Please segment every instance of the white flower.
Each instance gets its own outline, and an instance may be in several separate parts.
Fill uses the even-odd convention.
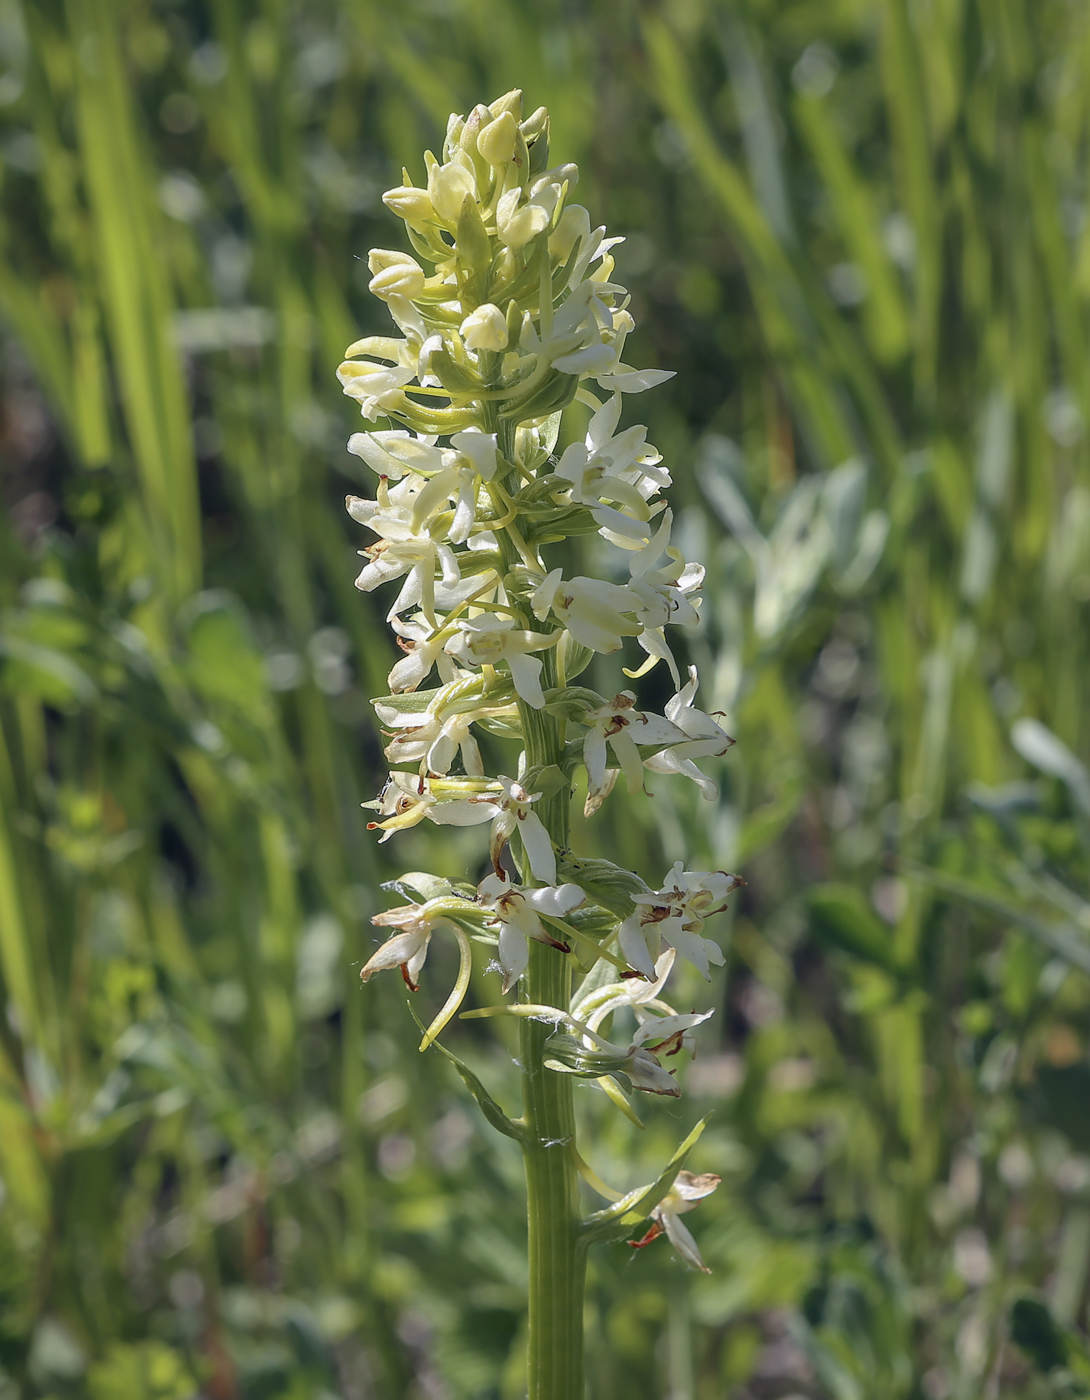
[[[623,637],[639,635],[641,628],[626,615],[633,608],[633,600],[628,590],[604,581],[583,577],[564,580],[562,568],[549,573],[533,594],[531,604],[535,616],[542,621],[551,610],[579,643],[601,653],[610,653],[619,649]]]
[[[400,967],[404,980],[412,991],[418,990],[418,976],[426,958],[431,937],[436,928],[442,925],[453,927],[443,913],[446,901],[431,901],[422,905],[405,905],[376,914],[371,921],[374,925],[402,929],[376,951],[361,970],[361,981],[366,983],[375,972]]]
[[[662,458],[646,441],[646,428],[639,424],[614,437],[622,399],[616,393],[607,403],[598,408],[591,420],[584,442],[568,445],[555,470],[557,474],[572,482],[572,500],[589,506],[605,537],[623,548],[631,549],[648,540],[651,533],[650,520],[653,513],[646,503],[657,491],[670,484],[669,473],[657,467]],[[603,505],[604,500],[616,502],[620,509]]]
[[[397,636],[397,645],[406,653],[389,672],[388,682],[392,694],[414,692],[437,663],[442,681],[447,684],[455,678],[455,666],[443,650],[446,634],[440,629],[435,631],[421,613],[408,621],[395,616],[390,619],[391,625]]]
[[[664,1233],[685,1261],[706,1274],[712,1272],[704,1263],[691,1232],[677,1217],[693,1209],[700,1200],[711,1194],[721,1182],[720,1176],[710,1173],[698,1175],[682,1170],[677,1176],[670,1191],[651,1213],[652,1226],[639,1241],[629,1241],[633,1248],[642,1248]]]
[[[551,840],[544,825],[531,808],[542,794],[531,794],[518,782],[501,775],[494,783],[492,790],[466,799],[464,803],[443,804],[432,815],[434,820],[465,826],[491,820],[490,857],[497,873],[501,873],[500,858],[503,849],[514,832],[518,832],[533,876],[547,885],[556,885],[556,859]],[[448,809],[452,812],[449,818],[439,815]]]
[[[470,726],[482,719],[500,716],[514,717],[514,706],[508,703],[489,705],[480,692],[480,680],[463,674],[435,692],[425,709],[417,709],[392,697],[373,701],[378,717],[394,734],[385,751],[391,763],[420,762],[422,772],[443,776],[447,774],[459,749],[467,775],[483,775],[481,756]]]
[[[433,474],[443,466],[443,453],[435,444],[435,439],[411,434],[404,430],[355,433],[348,441],[348,450],[365,461],[379,475],[397,481],[410,471]]]
[[[644,760],[644,767],[659,773],[676,773],[687,777],[696,783],[707,801],[718,797],[718,786],[697,768],[692,759],[700,757],[723,756],[735,742],[711,717],[695,707],[693,703],[698,684],[697,667],[689,666],[689,682],[666,704],[665,717],[685,735],[684,742],[674,742],[667,748]]]
[[[671,744],[685,739],[684,731],[665,718],[635,709],[635,694],[626,690],[605,705],[587,712],[583,721],[589,728],[583,747],[583,755],[588,777],[588,793],[585,814],[590,815],[597,810],[613,782],[607,778],[607,745],[612,747],[627,781],[630,792],[639,792],[643,785],[643,764],[637,744]]]
[[[484,303],[473,311],[461,322],[459,332],[467,348],[472,350],[503,351],[508,345],[508,331],[505,314],[493,303]]]
[[[409,828],[419,823],[436,800],[430,791],[427,780],[414,773],[391,772],[378,798],[360,805],[378,813],[381,820],[367,822],[367,830],[383,830],[383,836],[379,838],[380,844],[390,839],[395,831]]]
[[[744,884],[740,877],[722,872],[686,872],[679,860],[669,873],[661,891],[634,895],[635,911],[619,926],[618,938],[621,950],[631,967],[651,980],[655,977],[655,960],[663,943],[675,948],[678,954],[693,964],[705,979],[709,978],[709,964],[722,965],[725,957],[717,944],[701,936],[705,919],[725,907],[724,901],[733,890]]]
[[[548,307],[542,312],[540,333],[529,313],[525,313],[519,343],[520,352],[549,362],[561,373],[577,375],[594,373],[614,364],[615,353],[610,343],[603,336],[603,323],[612,329],[613,315],[601,299],[603,293],[624,292],[622,287],[588,281],[575,288],[553,314]]]
[[[622,405],[621,394],[615,393],[596,410],[589,423],[584,443],[589,453],[608,462],[610,472],[637,484],[644,499],[673,484],[669,471],[661,466],[661,454],[646,441],[646,426],[634,425],[620,433],[616,432]]]
[[[339,367],[337,373],[345,394],[356,399],[360,403],[361,415],[370,421],[402,404],[404,398],[402,389],[417,376],[414,369],[405,367],[389,367],[369,361],[346,360]]]
[[[667,510],[660,526],[645,547],[630,558],[631,589],[640,600],[636,612],[643,628],[639,638],[640,644],[652,659],[647,665],[648,670],[659,659],[667,661],[676,686],[680,684],[679,672],[665,639],[663,628],[667,623],[693,627],[698,622],[699,616],[693,599],[701,589],[705,573],[704,566],[686,563],[678,550],[669,545],[673,513]]]
[[[480,478],[475,468],[462,457],[452,453],[443,453],[444,459],[449,459],[449,464],[421,485],[414,499],[410,525],[417,533],[446,510],[451,499],[456,503],[452,519],[446,529],[446,536],[453,544],[461,544],[467,540],[475,520],[477,497]]]
[[[574,1015],[567,1018],[576,1029],[582,1032],[584,1046],[600,1055],[613,1057],[613,1067],[604,1068],[607,1074],[624,1073],[631,1081],[633,1087],[642,1091],[678,1098],[682,1093],[672,1074],[663,1068],[657,1052],[664,1049],[667,1054],[676,1054],[686,1033],[693,1027],[709,1019],[715,1012],[680,1015],[673,1013],[662,1016],[648,1016],[641,1022],[627,1047],[617,1045],[601,1036],[596,1029],[607,1013],[625,1002],[627,998],[614,998],[607,1005],[600,1006],[584,1025]]]
[[[393,616],[418,605],[430,623],[436,627],[436,573],[438,569],[444,603],[448,605],[466,597],[480,585],[480,578],[463,581],[454,555],[448,545],[438,542],[417,523],[414,498],[424,478],[408,478],[388,493],[380,482],[379,500],[374,502],[353,496],[346,497],[346,506],[351,516],[380,536],[379,542],[360,553],[370,560],[354,582],[358,589],[369,592],[384,583],[409,575],[387,616]]]
[[[475,427],[453,434],[450,440],[453,448],[467,458],[480,477],[486,481],[492,480],[497,468],[496,433],[487,434]]]
[[[527,654],[554,645],[563,634],[559,631],[548,634],[518,629],[513,618],[486,614],[470,620],[458,620],[456,633],[445,642],[445,652],[467,666],[496,665],[500,660],[507,662],[517,694],[534,708],[541,708],[545,703],[540,681],[542,660]]]
[[[507,993],[525,970],[529,959],[528,939],[534,939],[568,951],[567,946],[548,934],[538,915],[561,918],[585,902],[586,895],[576,884],[527,888],[512,884],[501,874],[493,873],[486,877],[478,887],[478,900],[484,908],[494,911],[499,928],[498,957],[504,974],[503,993]]]

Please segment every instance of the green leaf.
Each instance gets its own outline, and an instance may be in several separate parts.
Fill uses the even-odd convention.
[[[807,897],[811,920],[811,931],[819,943],[896,974],[904,973],[895,960],[890,933],[870,908],[863,894],[854,887],[831,883],[816,887]]]
[[[558,878],[579,885],[591,900],[619,918],[626,918],[634,911],[634,895],[648,893],[649,887],[641,877],[605,859],[581,858],[566,854],[561,856],[558,865]]]
[[[992,914],[1005,922],[1015,924],[1029,932],[1037,941],[1081,971],[1090,974],[1090,946],[1081,930],[1075,924],[1063,924],[1044,919],[1014,902],[1014,898],[930,868],[906,862],[903,867],[907,873],[929,884],[942,892]]]
[[[438,1050],[454,1067],[473,1096],[489,1124],[501,1133],[519,1142],[525,1142],[529,1139],[523,1127],[508,1116],[471,1069],[453,1053],[437,1040],[432,1040],[431,1048]],[[410,1013],[423,1034],[425,1029],[411,1004],[409,1004]]]
[[[1090,1065],[1083,1062],[1064,1066],[1041,1065],[1028,1095],[1028,1107],[1040,1122],[1062,1133],[1079,1153],[1090,1153],[1090,1115],[1087,1110],[1090,1103]]]
[[[1084,1383],[1090,1378],[1090,1352],[1079,1335],[1067,1329],[1055,1319],[1045,1303],[1036,1298],[1024,1296],[1013,1302],[1010,1315],[1011,1338],[1041,1373],[1050,1374],[1059,1394],[1090,1395],[1090,1387]]]

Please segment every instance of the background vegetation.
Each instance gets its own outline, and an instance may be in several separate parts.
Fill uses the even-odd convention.
[[[640,325],[631,360],[677,369],[676,381],[638,403],[677,478],[691,552],[710,562],[704,622],[690,649],[737,739],[716,811],[659,780],[653,804],[612,799],[586,838],[625,864],[655,872],[682,854],[746,875],[717,1004],[680,1104],[651,1110],[639,1145],[601,1116],[594,1165],[627,1186],[702,1112],[717,1110],[692,1165],[726,1179],[694,1221],[712,1277],[690,1277],[665,1248],[599,1250],[591,1269],[594,1400],[1017,1397],[1090,1394],[1085,1332],[1090,1244],[1090,624],[1088,401],[1090,10],[1076,0],[398,0],[1,0],[0,87],[3,536],[0,545],[0,963],[0,1393],[4,1400],[182,1400],[186,1396],[516,1400],[524,1271],[518,1153],[481,1121],[441,1057],[415,1053],[416,1030],[395,990],[357,987],[383,880],[412,865],[464,874],[477,843],[424,830],[376,848],[359,813],[383,768],[367,704],[390,665],[375,603],[351,588],[357,535],[339,504],[359,465],[342,448],[355,423],[331,373],[347,343],[381,323],[359,255],[396,237],[378,197],[459,112],[516,84],[553,112],[554,151],[583,166],[582,202],[628,240],[619,261]],[[494,1040],[463,1025],[455,1044],[508,1101],[514,1075]]]

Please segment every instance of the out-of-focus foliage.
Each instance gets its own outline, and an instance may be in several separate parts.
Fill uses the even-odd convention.
[[[637,869],[662,870],[682,855],[747,877],[719,1002],[679,1105],[654,1106],[637,1152],[588,1090],[599,1173],[623,1189],[660,1168],[681,1127],[717,1109],[691,1164],[725,1179],[694,1220],[712,1276],[691,1278],[665,1248],[598,1247],[592,1258],[590,1392],[596,1400],[1035,1396],[1088,1394],[1087,1277],[1090,1260],[1090,624],[1088,397],[1090,10],[1074,0],[677,0],[669,5],[515,0],[0,0],[0,293],[5,521],[0,548],[0,966],[0,1396],[106,1398],[518,1397],[524,1251],[517,1147],[488,1128],[442,1056],[416,1054],[416,1029],[396,993],[355,987],[387,870],[357,807],[376,786],[380,752],[364,696],[382,691],[389,660],[371,601],[352,590],[354,536],[337,499],[362,469],[341,445],[354,423],[331,374],[347,342],[381,324],[358,255],[396,236],[378,198],[453,111],[517,85],[553,111],[553,150],[584,168],[583,203],[621,234],[647,361],[679,371],[646,410],[684,496],[691,556],[710,560],[704,623],[690,651],[737,738],[715,810],[657,780],[654,805],[611,800],[579,839]],[[397,863],[474,874],[478,847],[449,831],[401,837]],[[472,1022],[451,1043],[508,1108],[516,1076]]]

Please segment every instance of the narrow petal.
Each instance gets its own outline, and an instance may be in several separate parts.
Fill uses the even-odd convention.
[[[544,696],[540,681],[543,664],[541,660],[535,657],[509,650],[506,656],[516,691],[521,698],[533,708],[540,709],[544,706]]]
[[[647,941],[637,915],[632,915],[621,924],[618,936],[619,946],[629,966],[651,980],[655,980],[655,965],[647,945]]]
[[[472,826],[479,825],[494,818],[497,808],[491,802],[479,802],[466,798],[443,801],[437,801],[434,806],[428,808],[427,815],[435,824],[458,826]]]
[[[695,1240],[691,1233],[673,1212],[663,1210],[661,1214],[661,1222],[672,1245],[685,1261],[702,1272],[707,1274],[711,1272],[710,1268],[704,1263]]]
[[[640,792],[643,786],[643,765],[636,745],[631,735],[630,729],[626,728],[610,737],[610,742],[626,779],[629,792],[634,794]]]
[[[546,829],[540,819],[532,812],[528,811],[518,818],[518,828],[533,876],[549,885],[556,885],[556,859],[551,840]]]
[[[395,935],[388,940],[375,952],[362,969],[360,975],[362,982],[366,983],[378,971],[387,970],[415,962],[417,972],[423,962],[431,932],[411,931]]]
[[[529,958],[529,950],[526,937],[520,929],[512,923],[504,923],[501,927],[498,943],[498,954],[500,963],[504,973],[502,992],[506,994],[525,971]]]

